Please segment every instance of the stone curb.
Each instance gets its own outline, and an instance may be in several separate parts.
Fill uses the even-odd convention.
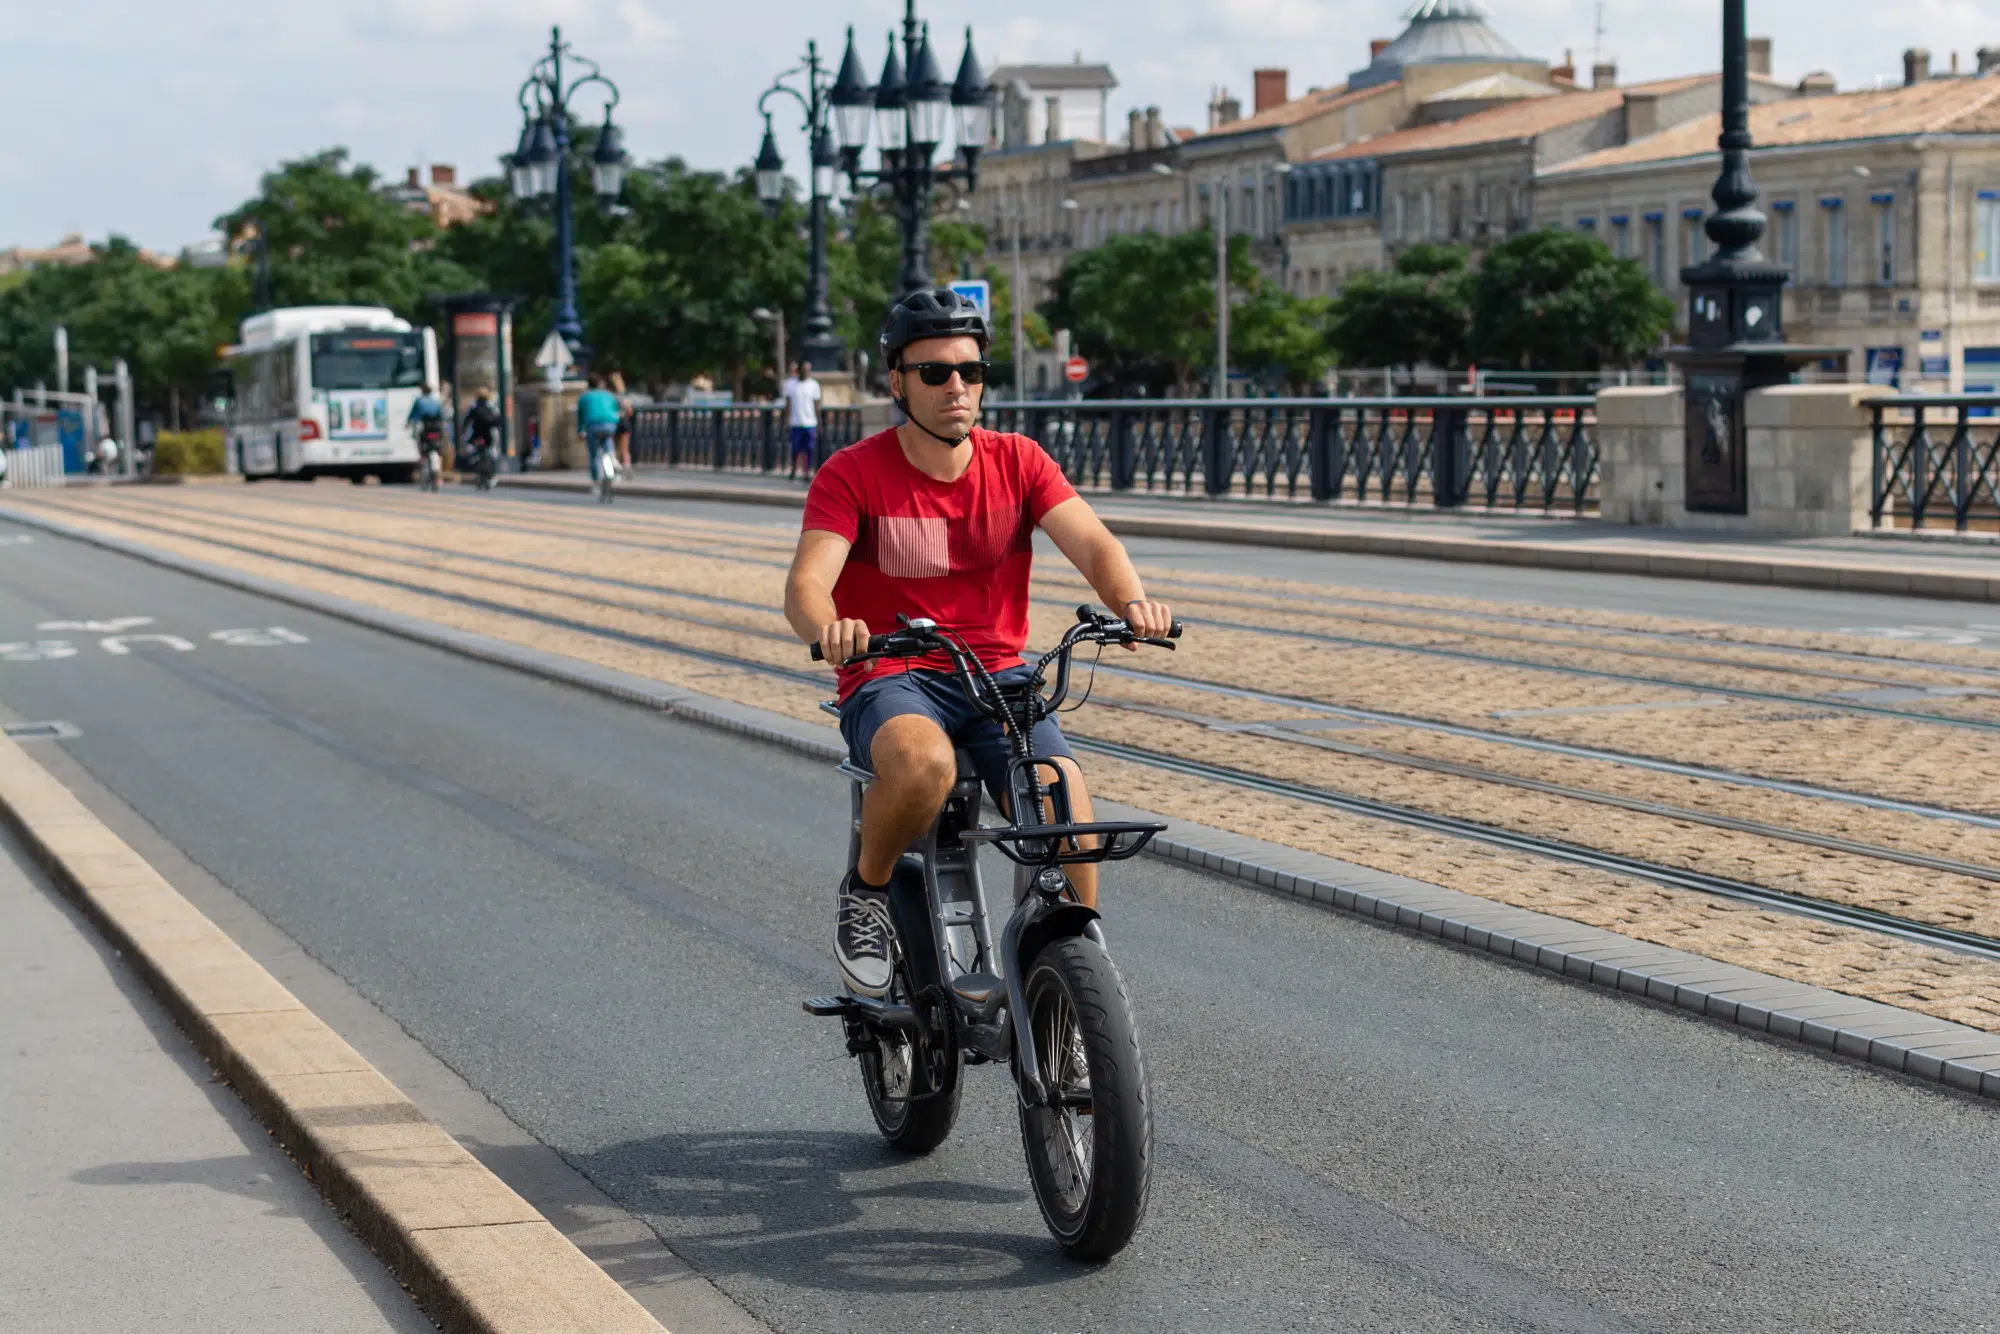
[[[1154,840],[1150,852],[1173,861],[1553,973],[1991,1099],[2000,1100],[2000,1034],[1769,975],[1583,924],[1298,849],[1107,802],[1099,805],[1112,818],[1164,820],[1170,828]],[[832,763],[846,756],[833,728],[663,684],[639,676],[262,578],[11,510],[25,522],[115,552],[441,649],[663,712]]]
[[[539,1213],[422,1112],[10,739],[0,738],[0,812],[60,888],[78,903],[313,1182],[444,1329],[479,1334],[666,1334],[662,1325]]]
[[[1263,522],[1126,514],[1107,508],[1099,511],[1108,529],[1118,535],[1446,561],[1508,565],[1719,582],[1859,592],[1974,602],[2000,601],[2000,573],[1992,576],[1934,569],[1898,569],[1838,562],[1577,547],[1545,543],[1500,541],[1436,534],[1388,535]],[[719,484],[666,485],[653,482],[627,482],[620,487],[623,494],[652,499],[721,501],[801,509],[805,494]],[[562,479],[509,475],[500,479],[508,486],[560,491],[583,490],[585,485]]]

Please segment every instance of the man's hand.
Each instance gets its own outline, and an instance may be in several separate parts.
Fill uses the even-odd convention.
[[[867,623],[858,619],[841,619],[824,624],[819,628],[818,641],[825,661],[836,666],[844,664],[847,659],[867,651],[871,633]]]
[[[1129,601],[1122,610],[1122,617],[1136,635],[1143,638],[1163,638],[1167,636],[1173,623],[1173,617],[1169,606],[1165,603],[1144,598]],[[1129,643],[1124,647],[1134,651],[1138,645]]]

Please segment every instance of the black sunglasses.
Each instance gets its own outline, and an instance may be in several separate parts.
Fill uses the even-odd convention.
[[[905,372],[915,372],[926,386],[941,387],[947,384],[954,373],[959,375],[965,385],[974,386],[983,384],[989,363],[983,359],[959,363],[930,361],[907,363],[900,368]]]

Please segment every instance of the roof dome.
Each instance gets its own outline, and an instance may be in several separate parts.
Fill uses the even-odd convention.
[[[1405,66],[1463,61],[1520,61],[1528,58],[1486,24],[1484,12],[1471,0],[1421,0],[1405,15],[1409,23],[1404,32],[1375,56],[1368,67],[1349,76],[1347,87],[1352,90],[1398,81]]]

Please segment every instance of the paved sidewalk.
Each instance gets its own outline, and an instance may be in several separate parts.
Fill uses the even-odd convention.
[[[380,1262],[340,1223],[315,1190],[132,977],[8,837],[0,834],[0,1145],[0,1330],[57,1334],[121,1330],[318,1334],[430,1331],[433,1327]]]
[[[1088,492],[1089,499],[1120,534],[1297,548],[1807,587],[1819,587],[1978,601],[2000,600],[2000,540],[1949,534],[1786,538],[1646,528],[1541,514],[1454,513],[1271,501]],[[804,484],[753,472],[637,468],[623,487],[630,496],[738,501],[799,507]],[[580,474],[538,473],[502,477],[511,486],[564,490],[587,488]]]

